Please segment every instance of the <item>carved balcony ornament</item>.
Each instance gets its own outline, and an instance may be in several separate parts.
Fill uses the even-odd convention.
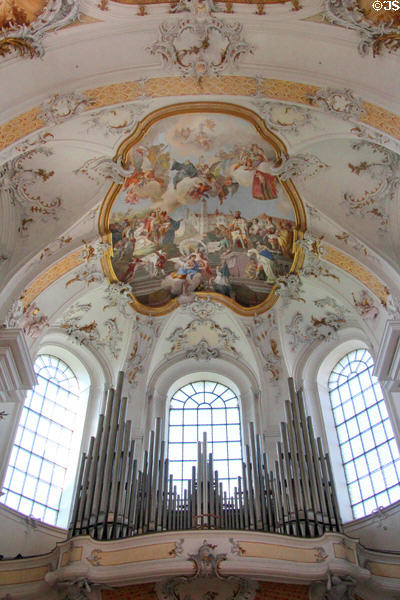
[[[26,10],[26,4],[20,0],[12,0],[7,3],[7,8],[0,17],[0,56],[16,53],[23,57],[42,57],[45,52],[43,44],[43,38],[48,32],[57,30],[72,23],[79,17],[79,3],[72,0],[40,0],[35,4],[36,9]]]
[[[253,600],[256,589],[255,584],[249,580],[241,577],[225,576],[221,573],[221,563],[227,560],[227,555],[223,553],[215,554],[216,545],[211,544],[204,540],[197,553],[188,555],[187,560],[192,561],[195,570],[194,574],[188,577],[175,577],[156,585],[156,591],[159,600],[178,600],[182,598],[186,600]]]
[[[310,596],[311,600],[354,600],[354,590],[357,584],[356,579],[349,575],[343,577],[329,572],[327,582],[316,582],[311,585]]]
[[[227,24],[218,18],[211,15],[217,10],[212,0],[193,0],[189,2],[180,0],[173,12],[189,12],[189,16],[182,18],[177,21],[165,21],[160,27],[160,39],[148,48],[151,54],[160,54],[166,67],[170,69],[176,68],[183,77],[192,77],[200,84],[205,76],[219,76],[226,70],[235,65],[240,56],[252,52],[252,46],[243,39],[242,34],[243,26],[239,23]]]

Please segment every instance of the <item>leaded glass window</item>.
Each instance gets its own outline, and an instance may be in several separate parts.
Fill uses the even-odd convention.
[[[33,516],[49,524],[56,524],[66,472],[70,462],[71,446],[78,413],[79,389],[77,378],[67,364],[53,356],[40,354],[34,365],[38,383],[26,396],[3,488],[2,503],[24,514]]]
[[[209,381],[197,381],[184,386],[175,392],[170,402],[169,421],[169,441],[168,445],[169,473],[173,475],[179,493],[187,486],[187,482],[192,476],[192,467],[197,465],[197,442],[203,440],[203,432],[207,433],[207,454],[212,453],[213,459],[213,469],[218,471],[218,478],[227,493],[232,494],[237,483],[237,477],[242,474],[242,450],[239,403],[237,396],[231,389],[220,383]]]
[[[400,499],[400,456],[389,418],[379,382],[372,374],[374,365],[372,357],[366,349],[359,349],[349,353],[340,360],[331,373],[329,380],[329,391],[331,404],[354,517],[359,518],[369,514],[377,508],[386,506]]]

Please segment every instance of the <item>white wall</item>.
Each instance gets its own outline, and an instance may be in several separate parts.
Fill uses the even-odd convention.
[[[56,527],[46,525],[23,515],[1,504],[0,505],[0,554],[7,558],[13,558],[20,553],[24,557],[46,553],[54,549],[57,542],[65,541],[67,535],[67,531]]]

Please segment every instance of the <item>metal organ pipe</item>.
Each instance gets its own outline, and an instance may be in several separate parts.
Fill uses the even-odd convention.
[[[231,495],[222,483],[211,454],[207,453],[207,435],[198,444],[197,464],[192,467],[192,475],[182,490],[170,473],[165,441],[161,440],[162,422],[157,418],[155,431],[149,435],[149,447],[144,454],[143,467],[135,454],[135,442],[131,439],[132,431],[131,422],[125,420],[127,399],[122,397],[123,373],[119,373],[116,391],[109,389],[104,414],[100,415],[96,436],[91,438],[88,451],[82,455],[69,533],[70,537],[88,534],[99,540],[118,539],[133,536],[148,532],[203,528],[210,529],[253,530],[305,537],[315,537],[327,532],[341,531],[341,525],[329,458],[324,452],[321,440],[315,438],[311,418],[306,416],[301,390],[296,392],[292,379],[289,383],[290,399],[285,405],[287,421],[281,424],[281,440],[277,445],[277,459],[274,464],[274,470],[269,470],[268,457],[262,450],[260,435],[255,434],[253,422],[249,428],[249,444],[245,448],[245,457],[242,463],[242,474],[233,485]]]

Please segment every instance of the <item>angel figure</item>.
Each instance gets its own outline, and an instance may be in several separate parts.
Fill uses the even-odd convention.
[[[149,146],[151,147],[141,146],[132,149],[128,154],[126,168],[131,169],[131,174],[125,178],[123,188],[127,193],[125,201],[130,204],[134,204],[138,203],[140,199],[150,198],[157,201],[166,190],[168,185],[168,175],[170,163],[170,156],[164,144]]]

